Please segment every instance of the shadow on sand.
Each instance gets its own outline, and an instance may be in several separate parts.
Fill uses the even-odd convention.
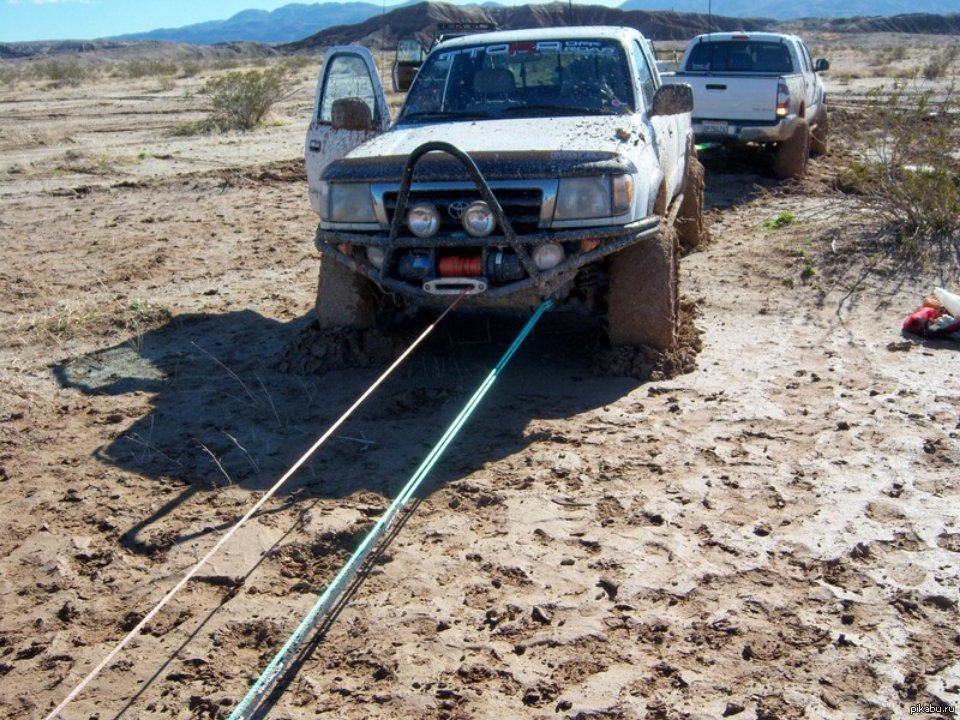
[[[150,553],[227,527],[232,521],[189,534],[154,533],[155,525],[195,495],[229,484],[260,492],[270,487],[367,388],[390,362],[375,367],[333,370],[320,375],[299,375],[276,370],[285,348],[309,329],[309,316],[282,323],[248,310],[218,315],[186,315],[136,340],[69,360],[53,369],[60,384],[91,394],[149,394],[153,409],[96,454],[102,462],[140,475],[183,482],[180,493],[123,533],[123,543],[135,552]],[[446,319],[430,338],[280,491],[290,504],[317,497],[344,497],[365,490],[390,498],[403,485],[521,329],[524,320],[454,315]],[[605,377],[592,368],[591,353],[600,331],[585,318],[556,312],[545,315],[435,470],[426,494],[489,463],[521,451],[545,432],[529,428],[537,419],[568,418],[614,401],[639,385],[637,379]]]

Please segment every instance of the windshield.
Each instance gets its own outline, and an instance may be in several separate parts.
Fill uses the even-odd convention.
[[[689,72],[743,72],[779,74],[793,72],[793,64],[789,50],[785,44],[779,42],[735,41],[701,41],[691,50],[685,70]]]
[[[635,106],[626,57],[619,43],[606,40],[544,40],[512,43],[497,43],[435,50],[429,57],[419,73],[397,120],[398,124],[441,121],[454,118],[542,117],[560,115],[617,114],[631,112]]]

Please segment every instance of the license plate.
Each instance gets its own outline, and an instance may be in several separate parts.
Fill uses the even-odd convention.
[[[727,121],[704,121],[699,124],[697,129],[702,133],[707,134],[729,134],[729,127]]]

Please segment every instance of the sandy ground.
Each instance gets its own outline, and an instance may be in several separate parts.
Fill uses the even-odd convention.
[[[957,276],[902,276],[858,261],[872,226],[830,188],[837,158],[815,160],[804,184],[779,184],[765,165],[718,154],[705,156],[711,243],[682,261],[683,294],[695,306],[703,344],[694,372],[656,383],[604,375],[594,363],[598,329],[557,312],[539,325],[439,466],[400,529],[342,610],[311,639],[265,718],[901,718],[917,704],[960,705],[958,610],[960,373],[957,346],[902,338],[899,323],[936,284],[960,286]],[[185,80],[172,89],[141,81],[52,89],[22,85],[0,94],[0,382],[0,717],[43,717],[375,378],[380,365],[305,375],[290,371],[290,352],[309,327],[317,265],[300,156],[314,84],[306,72],[296,96],[279,108],[279,122],[247,135],[175,138],[170,129],[203,115]],[[224,718],[244,693],[513,338],[518,324],[457,315],[412,358],[64,713],[63,718]],[[780,230],[764,226],[786,210],[798,219]]]

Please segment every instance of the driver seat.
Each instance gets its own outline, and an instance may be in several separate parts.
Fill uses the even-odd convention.
[[[473,86],[475,94],[487,100],[496,99],[505,100],[509,99],[509,95],[516,87],[516,82],[513,73],[506,69],[489,68],[477,71],[474,77]]]

